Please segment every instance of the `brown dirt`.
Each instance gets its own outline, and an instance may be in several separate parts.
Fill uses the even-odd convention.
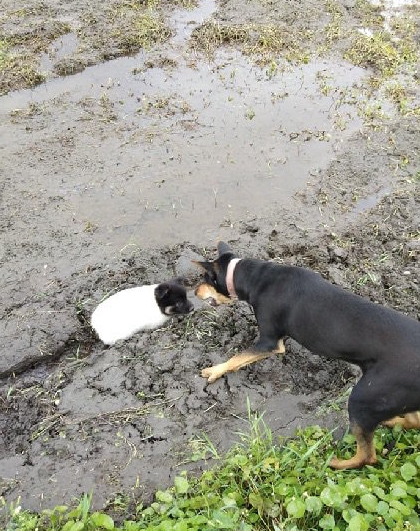
[[[342,60],[348,35],[328,44],[332,53],[302,65],[261,68],[239,53],[242,43],[216,49],[211,63],[191,46],[190,35],[217,7],[207,0],[191,11],[175,6],[162,14],[172,37],[148,51],[93,66],[70,77],[56,78],[54,72],[68,73],[63,64],[86,65],[123,52],[111,39],[96,49],[88,39],[83,51],[74,25],[86,8],[50,3],[48,18],[43,4],[12,16],[25,18],[29,34],[50,18],[69,24],[78,37],[56,42],[56,52],[43,60],[49,69],[48,82],[32,90],[12,92],[0,99],[2,147],[0,274],[1,281],[0,432],[0,489],[8,501],[21,496],[24,507],[36,509],[67,501],[93,489],[95,506],[125,507],[132,499],[150,501],[153,492],[170,484],[172,476],[186,468],[196,473],[209,464],[200,451],[203,431],[223,451],[246,425],[246,396],[255,410],[266,411],[265,420],[275,433],[292,433],[297,426],[315,422],[345,426],[345,417],[316,416],[353,381],[358,372],[351,366],[316,357],[288,339],[285,357],[269,359],[208,386],[198,371],[251,344],[257,332],[253,316],[245,304],[215,309],[199,303],[192,317],[175,320],[162,329],[139,335],[108,349],[92,335],[88,315],[105,294],[120,289],[186,274],[192,287],[198,278],[189,261],[196,256],[213,256],[215,238],[225,237],[241,254],[312,267],[333,282],[419,318],[420,194],[416,78],[410,71],[372,85],[373,69],[356,68]],[[238,13],[235,2],[221,2],[214,21],[262,24],[270,12],[270,2],[250,2]],[[276,2],[272,23],[284,7],[292,18],[299,11],[317,27],[330,20],[331,3],[314,23],[312,2]],[[350,1],[336,3],[356,29],[361,19]],[[99,22],[112,3],[89,4],[89,9]],[[404,105],[395,84],[390,98],[385,87],[398,82],[406,88]],[[11,16],[6,23],[10,36],[23,30]],[[94,31],[113,30],[104,20]],[[276,65],[285,57],[276,49]]]

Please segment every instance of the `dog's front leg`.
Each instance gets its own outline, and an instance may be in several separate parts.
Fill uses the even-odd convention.
[[[284,354],[285,350],[285,347],[282,339],[277,341],[276,345],[273,349],[265,350],[263,347],[263,343],[259,341],[255,347],[256,351],[250,351],[241,353],[234,356],[227,361],[211,367],[206,368],[201,371],[201,376],[208,379],[208,383],[212,383],[225,374],[229,372],[236,372],[241,368],[271,356],[274,354]]]
[[[268,357],[274,354],[274,352],[257,353],[249,352],[243,352],[245,353],[237,354],[225,362],[211,367],[206,368],[201,371],[201,376],[202,376],[208,379],[208,383],[212,383],[228,372],[236,372],[241,368],[260,360]]]

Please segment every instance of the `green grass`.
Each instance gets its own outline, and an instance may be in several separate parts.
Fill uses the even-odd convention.
[[[287,31],[278,25],[269,23],[263,24],[251,23],[230,25],[209,21],[192,31],[192,46],[205,52],[207,56],[212,57],[216,49],[222,46],[238,46],[244,54],[258,58],[259,64],[265,65],[270,63],[276,57],[283,55],[285,59],[291,62],[304,63],[308,62],[309,54],[300,46],[300,39],[309,39],[309,32],[299,32],[299,39],[291,30]]]
[[[344,55],[345,58],[357,66],[372,67],[383,76],[389,76],[394,74],[401,65],[406,64],[414,64],[417,59],[416,47],[410,39],[398,41],[392,40],[390,36],[387,32],[378,32],[370,36],[359,34],[354,37],[351,45]]]
[[[376,447],[379,457],[377,466],[351,471],[332,471],[326,463],[334,452],[344,459],[352,456],[355,449],[354,439],[348,435],[339,443],[334,443],[331,433],[318,427],[311,427],[301,431],[292,439],[275,439],[261,418],[250,416],[250,432],[240,435],[240,442],[231,449],[216,468],[209,469],[197,478],[188,478],[184,472],[176,477],[174,486],[165,491],[156,492],[154,502],[147,508],[138,505],[134,515],[117,526],[108,514],[90,511],[91,496],[85,495],[76,509],[60,506],[40,514],[27,513],[17,504],[8,505],[6,531],[82,531],[108,529],[128,531],[211,531],[223,529],[237,531],[288,530],[292,531],[325,529],[357,531],[414,530],[420,529],[420,472],[420,432],[379,429],[376,434]]]
[[[145,4],[128,1],[123,2],[109,12],[109,21],[112,25],[111,36],[124,53],[131,53],[140,49],[150,49],[153,45],[164,41],[171,35],[171,31],[164,23],[162,17],[157,8],[159,3],[153,0],[149,0],[143,3]]]
[[[57,21],[52,29],[47,31],[40,27],[38,31],[34,30],[23,35],[12,35],[0,37],[0,96],[12,90],[23,88],[32,87],[41,83],[45,80],[45,75],[39,70],[39,54],[47,50],[50,42],[59,36],[69,32],[71,29],[67,23]]]
[[[32,56],[13,52],[9,40],[0,38],[0,96],[6,93],[11,89],[26,87],[31,87],[40,83],[44,80],[44,77],[37,69]]]

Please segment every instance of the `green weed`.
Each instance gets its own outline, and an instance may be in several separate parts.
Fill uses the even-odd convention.
[[[321,54],[325,53],[331,46],[335,42],[344,38],[348,31],[343,24],[343,7],[338,4],[335,0],[325,0],[325,7],[330,16],[330,20],[324,29],[325,41],[323,47],[320,51]]]
[[[395,73],[398,68],[405,63],[414,63],[416,60],[416,53],[415,48],[411,41],[399,41],[391,40],[390,35],[385,32],[378,32],[370,36],[359,34],[354,37],[351,45],[345,54],[345,58],[357,66],[371,67],[380,72],[381,76],[389,76]]]
[[[146,8],[134,2],[126,2],[122,4],[111,13],[111,19],[116,28],[111,31],[111,36],[123,53],[131,53],[140,49],[150,49],[152,45],[166,40],[171,34],[170,30],[165,25],[161,17],[156,10],[156,2],[150,1],[146,3]]]
[[[192,34],[192,44],[195,48],[203,50],[210,58],[219,46],[239,46],[244,54],[258,58],[259,64],[267,65],[272,64],[274,56],[283,55],[286,60],[301,63],[307,63],[310,55],[304,51],[300,45],[300,41],[308,40],[310,36],[308,32],[301,32],[296,35],[275,24],[237,24],[227,25],[216,22],[210,21],[195,29]]]
[[[64,506],[37,514],[22,511],[19,504],[7,506],[7,530],[74,531],[118,530],[123,531],[211,531],[223,529],[238,531],[286,530],[290,531],[328,529],[336,531],[385,531],[389,529],[416,531],[420,528],[420,485],[420,432],[379,429],[376,433],[376,444],[379,460],[377,467],[366,467],[362,470],[334,471],[328,468],[328,459],[335,453],[344,458],[350,458],[355,450],[354,438],[347,434],[340,443],[334,443],[332,433],[318,427],[312,427],[299,431],[293,439],[275,439],[261,417],[249,414],[250,430],[240,435],[240,440],[222,460],[220,466],[206,471],[199,478],[188,478],[184,472],[176,477],[174,487],[155,493],[155,500],[148,509],[138,506],[134,516],[117,527],[108,514],[90,511],[91,496],[85,495],[76,509],[71,510]]]
[[[0,95],[6,94],[11,89],[20,88],[26,86],[30,87],[39,84],[44,80],[44,76],[34,67],[34,57],[20,53],[16,53],[12,51],[12,47],[7,39],[0,39]]]

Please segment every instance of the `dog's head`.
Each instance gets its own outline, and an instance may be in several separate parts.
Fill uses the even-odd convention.
[[[235,256],[233,251],[227,243],[220,241],[217,246],[219,257],[215,260],[211,262],[207,261],[193,261],[194,264],[201,268],[204,272],[204,277],[205,283],[201,284],[194,292],[202,300],[211,299],[214,305],[231,303],[227,286],[226,279],[227,271],[229,263]]]
[[[194,307],[187,297],[186,290],[181,283],[182,279],[178,279],[171,282],[165,282],[158,285],[155,289],[155,298],[161,312],[166,315],[187,314],[193,311]]]

